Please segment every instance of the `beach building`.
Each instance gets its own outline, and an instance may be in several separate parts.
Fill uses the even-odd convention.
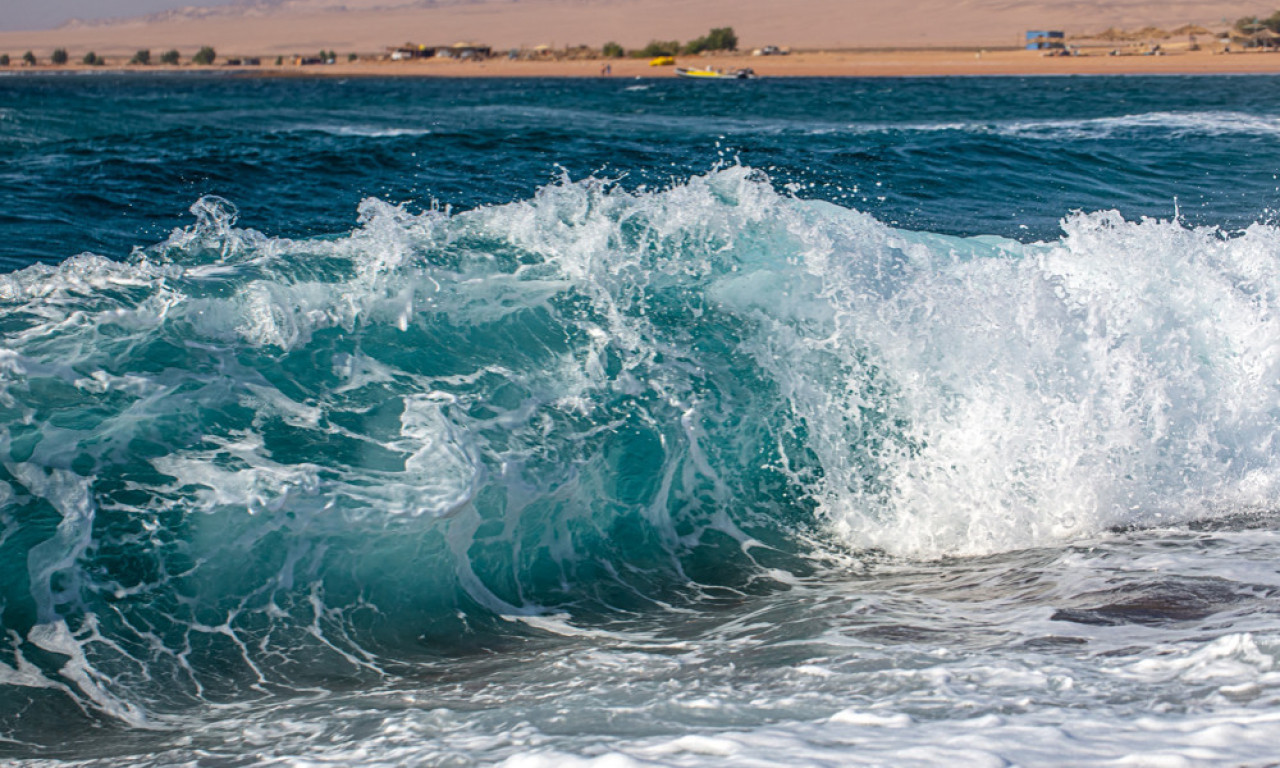
[[[1063,31],[1055,30],[1030,30],[1025,33],[1026,50],[1053,50],[1065,48],[1065,35]]]
[[[390,49],[389,58],[394,61],[428,58],[457,59],[478,59],[489,58],[492,52],[490,46],[467,42],[460,42],[453,45],[445,46],[420,45],[409,43]]]
[[[394,61],[399,61],[420,58],[428,58],[434,56],[436,51],[435,47],[410,43],[404,45],[392,48],[390,54],[390,59]]]

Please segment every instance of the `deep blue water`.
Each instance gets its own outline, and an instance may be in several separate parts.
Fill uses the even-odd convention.
[[[0,758],[57,764],[696,765],[1077,765],[1141,759],[1247,765],[1274,759],[1280,698],[1280,231],[1272,224],[1280,170],[1280,79],[1267,77],[988,78],[746,81],[297,79],[102,76],[0,78]]]

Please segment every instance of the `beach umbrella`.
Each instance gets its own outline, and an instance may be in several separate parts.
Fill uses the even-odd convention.
[[[1277,44],[1276,41],[1280,39],[1280,35],[1268,28],[1263,27],[1248,37],[1251,41],[1260,46],[1273,47]]]

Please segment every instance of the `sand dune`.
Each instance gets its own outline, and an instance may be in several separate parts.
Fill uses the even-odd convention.
[[[544,44],[558,47],[580,44],[598,46],[611,39],[632,48],[654,39],[689,39],[714,26],[733,25],[744,47],[772,44],[814,49],[831,48],[970,46],[1014,46],[1027,28],[1058,28],[1073,33],[1095,32],[1110,26],[1134,28],[1152,25],[1170,28],[1193,22],[1217,27],[1242,15],[1269,12],[1271,7],[1250,1],[1153,0],[1030,0],[790,0],[521,0],[256,0],[218,9],[192,9],[105,24],[76,24],[48,31],[0,32],[0,51],[14,55],[29,49],[44,57],[56,46],[75,52],[93,50],[105,56],[124,56],[139,48],[178,49],[186,53],[208,44],[227,54],[286,55],[328,49],[373,53],[407,40],[434,44],[470,40],[504,48]]]

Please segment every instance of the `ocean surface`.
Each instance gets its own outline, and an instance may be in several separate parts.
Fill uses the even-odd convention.
[[[1280,752],[1280,82],[1278,77],[1117,77],[791,80],[422,80],[10,75],[0,85],[0,762],[19,765],[665,766],[1275,765]]]

